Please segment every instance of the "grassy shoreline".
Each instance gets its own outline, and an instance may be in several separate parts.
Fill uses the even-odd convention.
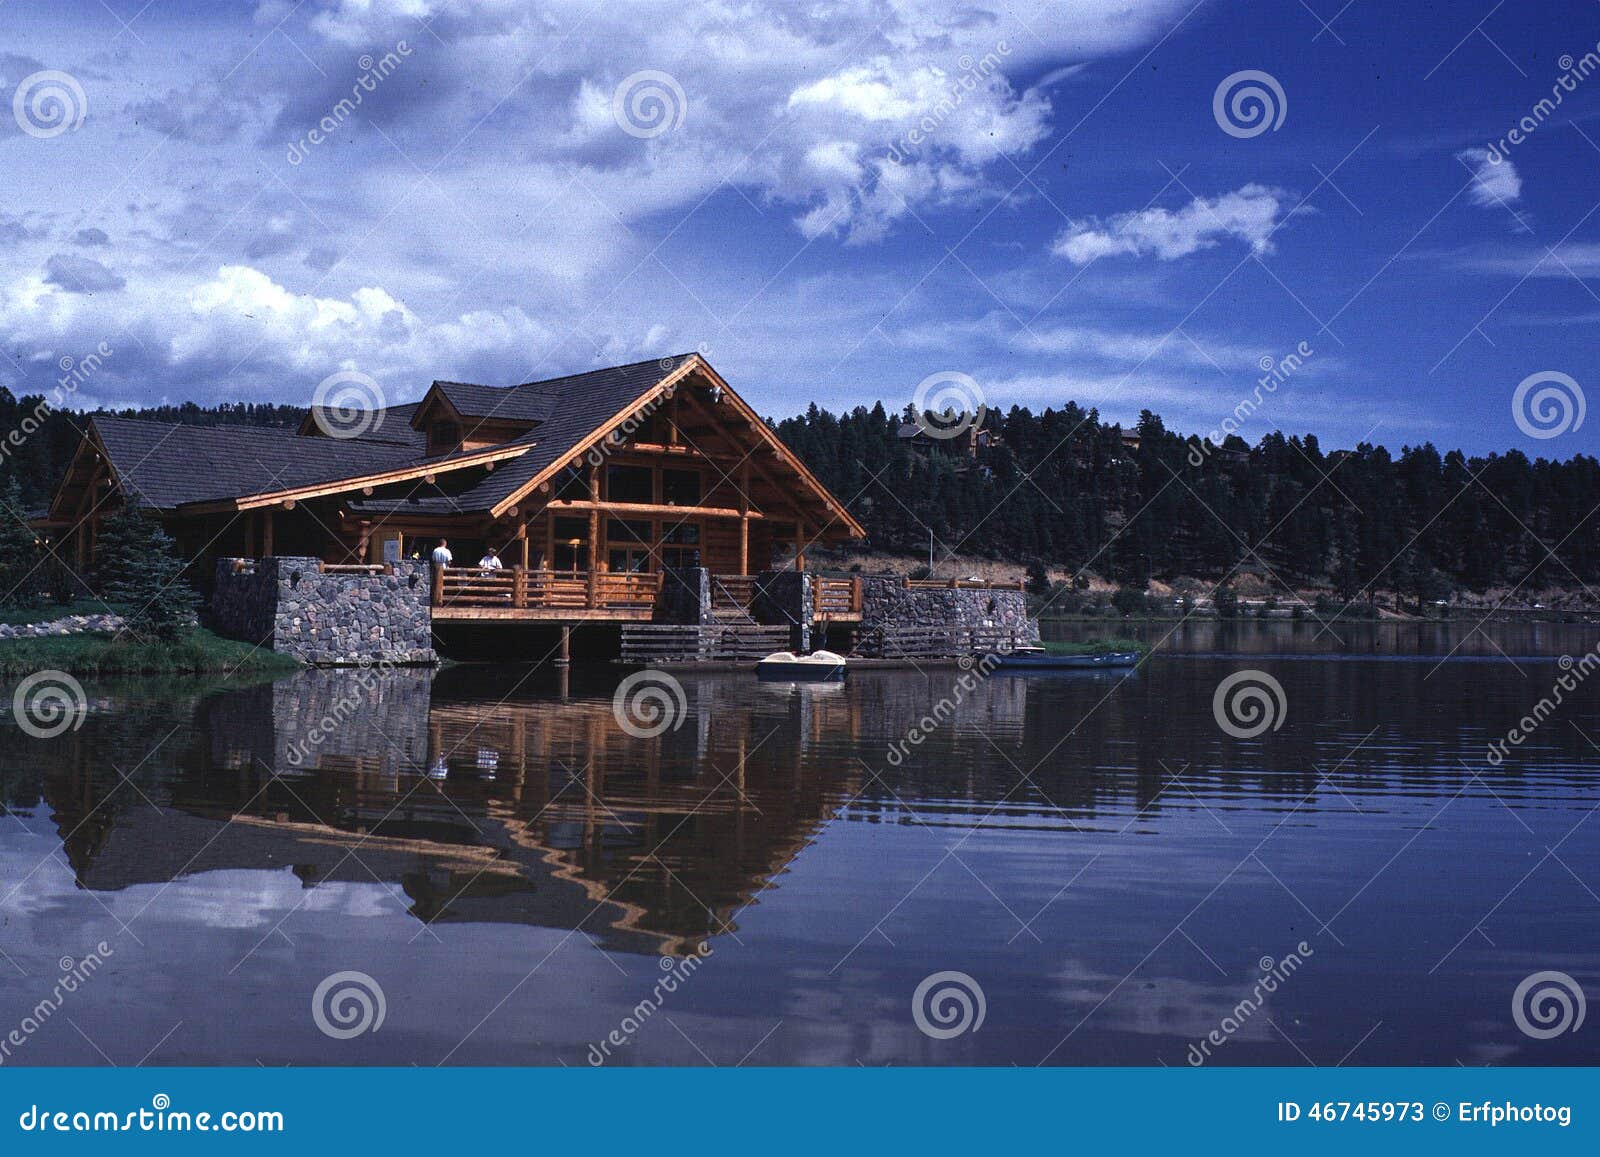
[[[269,650],[222,637],[204,629],[194,629],[174,643],[137,642],[103,633],[85,633],[0,640],[0,678],[24,676],[42,670],[58,670],[77,675],[239,674],[287,673],[302,666],[295,660]]]
[[[1149,644],[1132,638],[1113,637],[1080,642],[1043,641],[1041,645],[1049,654],[1068,656],[1085,656],[1132,652],[1143,655],[1151,649]]]

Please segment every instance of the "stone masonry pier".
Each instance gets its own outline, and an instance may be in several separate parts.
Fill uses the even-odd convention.
[[[218,561],[210,613],[218,633],[267,647],[311,665],[430,664],[438,661],[432,643],[429,564],[405,561],[381,567],[331,567],[311,557],[271,557],[259,560],[225,558]]]

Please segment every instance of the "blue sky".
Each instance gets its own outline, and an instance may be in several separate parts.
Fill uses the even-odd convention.
[[[1148,406],[1184,432],[1213,429],[1256,389],[1263,361],[1311,350],[1238,430],[1252,443],[1271,429],[1316,433],[1329,448],[1366,440],[1566,456],[1600,450],[1600,416],[1551,438],[1530,436],[1512,413],[1518,383],[1554,371],[1592,389],[1600,310],[1600,67],[1600,5],[1589,0],[1521,5],[1135,0],[757,4],[320,0],[198,5],[159,0],[11,1],[0,7],[0,380],[16,392],[48,388],[64,360],[110,349],[76,393],[85,404],[272,399],[303,404],[330,373],[370,374],[391,402],[416,398],[436,376],[503,384],[699,348],[764,413],[910,400],[928,374],[969,374],[989,405],[1083,403],[1124,421]],[[1224,80],[1246,70],[1270,77],[1273,128],[1231,119]]]

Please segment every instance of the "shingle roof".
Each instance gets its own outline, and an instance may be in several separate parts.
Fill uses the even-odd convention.
[[[666,359],[657,359],[518,386],[512,390],[527,390],[537,386],[554,401],[551,417],[529,434],[534,447],[525,455],[502,464],[458,500],[463,508],[489,510],[569,452],[590,433],[667,375],[688,354]]]
[[[92,421],[116,473],[141,502],[159,509],[340,481],[432,462],[445,463],[464,454],[424,457],[425,436],[408,425],[418,403],[391,407],[359,437],[304,436],[291,429],[225,425],[194,426],[97,415]],[[487,512],[565,455],[604,422],[657,383],[689,355],[679,355],[502,388],[459,383],[436,383],[458,408],[470,406],[473,417],[514,416],[540,424],[504,444],[508,447],[528,446],[526,454],[500,462],[498,468],[452,499],[430,494],[414,498],[357,500],[351,508]]]
[[[427,440],[426,432],[414,429],[410,423],[419,403],[412,402],[371,411],[372,417],[363,423],[364,428],[353,440],[367,442],[393,443],[412,447],[419,453],[425,449]],[[344,419],[335,414],[317,424],[324,430],[339,430],[346,424]],[[328,407],[310,407],[307,417],[316,421],[320,413],[329,413]],[[308,425],[302,424],[301,429],[308,429]]]
[[[483,419],[493,418],[517,421],[543,422],[549,418],[555,399],[539,388],[542,382],[510,387],[494,387],[469,383],[435,381],[433,385],[463,417]]]
[[[167,510],[185,503],[228,498],[313,484],[404,467],[421,460],[421,455],[405,445],[326,437],[304,437],[289,429],[226,425],[194,426],[98,415],[91,420],[119,480],[141,504]]]

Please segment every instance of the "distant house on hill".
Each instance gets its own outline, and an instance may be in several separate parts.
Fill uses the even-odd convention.
[[[958,473],[967,470],[977,459],[980,450],[1000,445],[1001,438],[998,432],[973,426],[962,430],[949,438],[931,434],[918,422],[903,422],[896,431],[899,441],[921,457],[931,460],[937,457],[951,461]]]

